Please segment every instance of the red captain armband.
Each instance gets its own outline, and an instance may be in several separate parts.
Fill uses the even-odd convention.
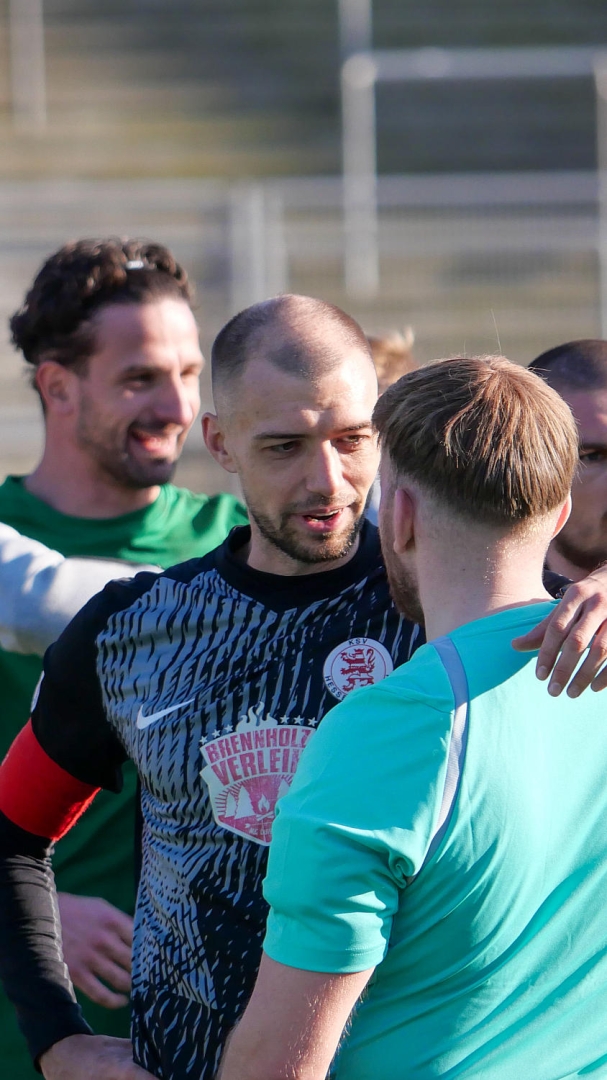
[[[0,811],[18,827],[37,836],[58,840],[68,831],[92,801],[99,789],[78,780],[54,762],[43,749],[34,734],[30,720],[15,739],[0,767]]]

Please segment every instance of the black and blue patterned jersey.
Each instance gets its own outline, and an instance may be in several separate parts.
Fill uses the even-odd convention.
[[[237,557],[250,532],[237,528],[215,552],[156,575],[142,573],[131,581],[112,584],[87,605],[47,655],[44,680],[32,722],[39,741],[58,764],[80,778],[112,787],[124,758],[134,761],[141,780],[143,829],[141,874],[135,921],[133,957],[133,1037],[137,1061],[155,1075],[170,1080],[214,1077],[223,1042],[248,1001],[259,962],[266,910],[261,890],[276,803],[291,782],[301,751],[328,710],[354,688],[375,682],[405,660],[422,637],[418,628],[400,617],[391,603],[376,528],[366,524],[354,558],[336,569],[293,578],[254,571]],[[95,778],[81,763],[90,745],[95,751]],[[57,744],[54,728],[65,724],[68,713],[71,736]]]

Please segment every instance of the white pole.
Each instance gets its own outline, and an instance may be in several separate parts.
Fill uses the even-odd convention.
[[[342,61],[357,52],[366,51],[372,49],[372,0],[338,0],[338,7],[340,48]]]
[[[41,129],[46,123],[47,116],[43,12],[42,0],[10,0],[9,11],[10,75],[12,114],[14,127],[26,130]]]
[[[598,56],[595,62],[594,71],[596,94],[597,132],[597,156],[599,225],[598,230],[598,256],[599,266],[601,337],[607,339],[607,54],[603,53]]]
[[[370,54],[353,55],[343,64],[342,72],[343,188],[344,212],[344,265],[346,290],[351,296],[359,298],[373,298],[379,291],[379,266],[376,161],[375,102],[376,66]]]
[[[288,292],[289,267],[286,235],[284,199],[279,192],[266,190],[265,197],[265,226],[266,236],[265,245],[266,249],[265,286],[267,296],[272,296]]]
[[[232,190],[230,196],[231,268],[231,308],[233,314],[267,297],[267,252],[266,209],[264,188],[259,184],[238,184]]]

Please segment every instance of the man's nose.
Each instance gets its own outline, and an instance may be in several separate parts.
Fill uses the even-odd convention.
[[[332,496],[341,490],[343,486],[343,477],[340,457],[333,445],[329,444],[320,448],[309,463],[307,478],[307,486],[309,491],[325,496]]]
[[[167,424],[172,424],[186,428],[190,426],[198,413],[200,406],[200,400],[197,388],[185,385],[180,379],[169,379],[159,387],[154,403],[155,412],[158,419]]]

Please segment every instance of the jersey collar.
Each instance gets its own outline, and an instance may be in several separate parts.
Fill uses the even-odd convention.
[[[216,568],[230,586],[268,607],[279,610],[286,610],[296,607],[306,607],[319,600],[330,599],[374,573],[383,571],[378,529],[366,520],[361,530],[359,546],[353,558],[336,569],[313,574],[292,576],[271,574],[251,568],[237,558],[235,553],[250,541],[250,526],[237,527],[232,530],[226,540],[216,551]]]

